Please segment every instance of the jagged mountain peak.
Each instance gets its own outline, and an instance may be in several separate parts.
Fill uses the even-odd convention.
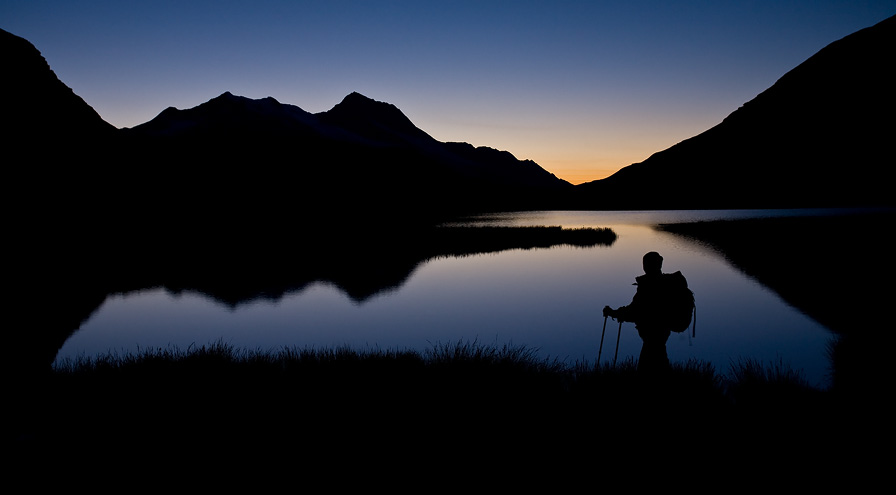
[[[260,131],[265,128],[276,129],[280,128],[287,129],[292,128],[296,125],[310,126],[315,119],[311,114],[294,105],[283,104],[271,96],[260,99],[254,99],[237,95],[228,91],[193,108],[182,110],[172,107],[168,107],[152,120],[133,128],[138,130],[158,134],[168,134],[174,132],[182,132],[188,129]]]
[[[357,92],[352,92],[343,98],[343,100],[335,106],[362,108],[373,108],[390,109],[399,110],[392,104],[375,100]]]
[[[208,101],[207,103],[238,104],[273,104],[280,105],[281,103],[271,96],[258,99],[249,98],[244,96],[235,95],[229,91],[225,91],[224,93]]]
[[[254,99],[239,95],[235,95],[229,91],[225,92],[203,104],[195,108],[199,108],[205,105],[211,105],[237,107],[252,111],[262,111],[274,109],[279,109],[282,107],[289,107],[295,109],[299,109],[294,105],[286,105],[281,103],[273,97],[269,96],[259,99]]]
[[[386,118],[396,123],[413,126],[410,120],[393,104],[375,100],[356,92],[352,92],[330,110],[323,113],[330,117],[354,119],[379,119]]]
[[[408,117],[393,104],[375,100],[353,91],[338,104],[328,111],[317,114],[323,122],[343,128],[362,136],[388,142],[398,141],[411,141],[424,142],[435,141],[429,135],[414,125]]]

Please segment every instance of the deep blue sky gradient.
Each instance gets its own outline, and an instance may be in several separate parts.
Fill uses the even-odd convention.
[[[256,0],[252,1],[4,0],[0,5],[0,28],[30,40],[42,53],[58,76],[113,126],[129,127],[148,121],[168,106],[192,108],[226,91],[252,98],[272,97],[312,112],[327,111],[353,91],[396,105],[421,129],[442,141],[459,141],[506,150],[523,159],[531,159],[573,184],[600,178],[713,126],[827,44],[896,14],[896,0],[872,1],[796,0],[768,1],[605,1],[423,2],[314,1]]]

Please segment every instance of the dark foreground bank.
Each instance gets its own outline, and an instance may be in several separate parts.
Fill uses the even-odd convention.
[[[113,446],[124,451],[187,448],[200,451],[268,449],[283,444],[319,453],[387,445],[412,445],[420,451],[472,448],[512,454],[518,447],[544,454],[546,449],[565,449],[595,441],[627,446],[644,442],[686,441],[693,446],[733,447],[758,435],[796,446],[819,440],[818,434],[840,435],[833,427],[842,412],[835,396],[812,388],[797,374],[783,366],[770,369],[746,361],[722,372],[703,362],[678,363],[663,377],[640,376],[631,360],[614,367],[542,360],[523,347],[495,347],[463,343],[435,346],[427,352],[337,349],[285,349],[276,352],[244,351],[221,343],[187,349],[150,349],[138,355],[104,356],[61,365],[44,377],[42,390],[29,396],[12,432],[19,447],[42,449],[60,445]]]

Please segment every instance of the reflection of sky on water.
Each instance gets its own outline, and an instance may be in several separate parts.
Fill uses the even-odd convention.
[[[481,344],[514,344],[540,349],[541,355],[572,360],[596,360],[603,320],[601,310],[605,304],[615,307],[628,303],[634,293],[633,278],[641,273],[641,256],[654,249],[665,257],[664,271],[682,270],[697,298],[696,339],[687,334],[673,334],[668,343],[669,358],[675,361],[697,358],[713,361],[718,371],[727,371],[730,361],[748,357],[766,362],[782,361],[804,372],[813,384],[823,384],[828,367],[824,346],[833,334],[781,301],[776,295],[732,268],[716,255],[672,235],[655,231],[642,223],[656,220],[652,214],[574,212],[564,216],[557,214],[517,221],[572,227],[591,226],[612,227],[620,237],[611,247],[516,250],[493,254],[432,260],[418,267],[403,287],[374,296],[359,305],[331,285],[315,284],[278,302],[258,301],[232,309],[196,294],[171,295],[161,290],[111,297],[62,348],[59,358],[152,347],[201,345],[220,340],[244,348],[268,350],[289,346],[330,347],[346,344],[354,348],[426,348],[436,343],[478,340]],[[625,323],[619,345],[619,360],[639,356],[641,343],[631,323]],[[618,323],[609,321],[601,360],[613,360]]]

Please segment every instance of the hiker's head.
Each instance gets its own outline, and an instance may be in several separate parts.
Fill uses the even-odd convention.
[[[657,274],[661,273],[663,260],[662,256],[655,252],[649,252],[643,256],[643,269],[646,274]]]

